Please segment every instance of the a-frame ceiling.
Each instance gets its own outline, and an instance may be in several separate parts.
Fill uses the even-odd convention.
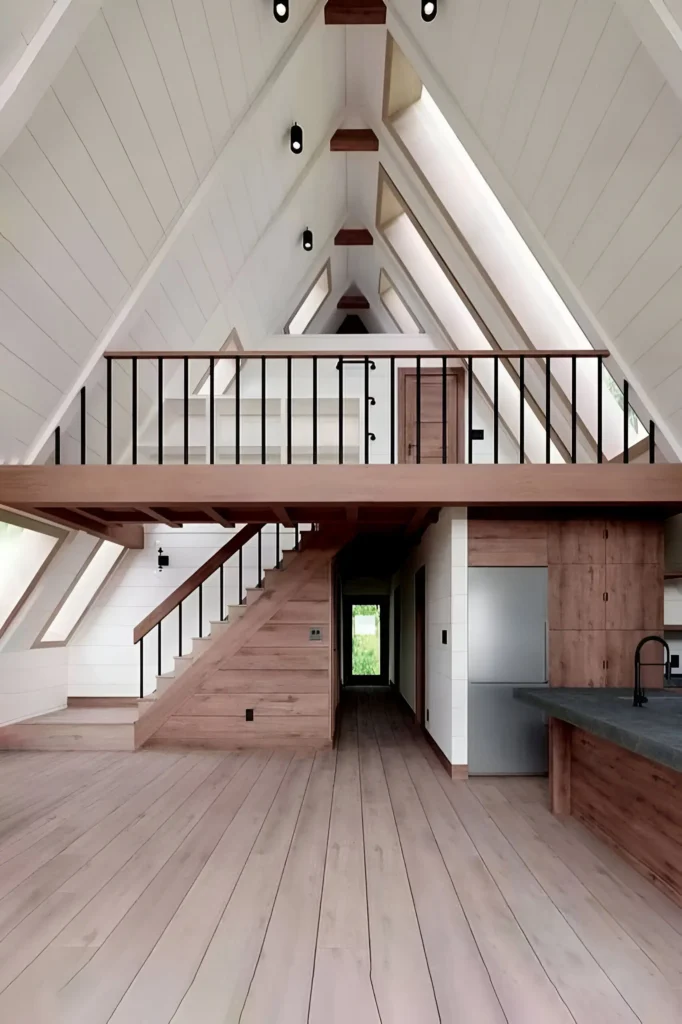
[[[386,270],[426,331],[447,344],[430,310],[386,243],[374,230],[380,160],[432,234],[447,232],[428,193],[384,128],[382,112],[387,31],[396,39],[592,343],[611,350],[677,452],[682,451],[682,175],[682,57],[648,0],[470,0],[442,2],[435,24],[422,23],[418,0],[391,0],[386,25],[326,26],[321,2],[293,0],[288,24],[274,22],[270,0],[117,0],[0,2],[0,141],[11,139],[0,158],[0,460],[36,459],[82,383],[97,384],[99,354],[105,349],[218,348],[235,327],[247,349],[282,328],[327,257],[332,261],[332,291],[309,328],[313,333],[337,329],[337,300],[352,286],[369,298],[372,330],[396,331],[379,297],[379,271]],[[380,141],[380,152],[330,153],[329,139],[340,128],[372,127]],[[376,235],[371,248],[339,250],[332,241],[341,226],[368,226]],[[72,20],[49,34],[41,53],[41,22],[61,5]],[[304,154],[292,156],[287,133],[294,119],[305,127]],[[102,446],[102,423],[95,410],[88,434],[95,459]],[[314,260],[299,244],[305,226],[315,231]],[[16,84],[24,60],[27,78]]]

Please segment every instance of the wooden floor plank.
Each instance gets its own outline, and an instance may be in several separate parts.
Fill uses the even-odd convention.
[[[382,1024],[411,1024],[418,1020],[423,1024],[437,1024],[440,1020],[431,979],[390,800],[380,755],[371,723],[361,700],[358,727],[370,938],[372,982]]]
[[[389,791],[436,996],[441,1020],[467,1020],[496,1024],[505,1024],[506,1019],[445,865],[420,801],[400,752],[400,747],[383,714],[374,716],[375,729],[385,770]]]
[[[118,1006],[111,1019],[112,1024],[134,1021],[144,1024],[165,1024],[172,1018],[194,978],[277,793],[291,758],[289,754],[275,754],[268,763],[171,921]]]
[[[477,787],[473,785],[471,790],[577,935],[643,1024],[677,1024],[682,1018],[682,993],[674,993],[664,976],[616,920],[599,904],[571,870],[537,835],[523,816],[507,801],[498,788],[489,785]]]
[[[574,1020],[545,972],[529,942],[482,860],[475,846],[448,800],[426,755],[426,749],[411,742],[402,727],[403,755],[447,868],[509,1024],[570,1024]],[[437,762],[436,771],[442,773],[442,768]]]
[[[258,963],[240,1020],[240,1024],[261,1024],[266,1021],[276,1024],[299,1024],[307,1019],[310,1003],[325,862],[327,849],[336,759],[336,751],[321,751],[316,756]]]
[[[195,978],[173,1019],[174,1024],[238,1024],[262,947],[280,881],[313,764],[312,755],[295,755],[241,876],[218,926]]]
[[[341,725],[319,926],[309,1024],[380,1024],[371,978],[363,829],[360,784],[356,710],[353,706],[346,711]]]
[[[63,1010],[71,1024],[103,1024],[107,1022],[172,918],[268,762],[268,754],[259,752],[252,756],[241,755],[241,763],[201,815],[196,824],[135,901],[123,916],[118,906],[109,908],[101,903],[96,919],[98,923],[97,940],[101,940],[104,930],[100,922],[106,922],[106,928],[116,925],[85,966],[62,988]]]

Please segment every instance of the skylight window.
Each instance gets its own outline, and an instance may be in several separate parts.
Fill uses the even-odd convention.
[[[302,335],[307,329],[331,291],[331,269],[328,261],[304,298],[302,302],[285,328],[285,333],[292,335]]]
[[[49,645],[62,645],[68,642],[86,612],[91,606],[95,598],[108,579],[126,548],[109,541],[102,541],[97,547],[41,637],[40,644]]]
[[[423,330],[408,308],[402,297],[383,268],[380,273],[379,288],[380,299],[402,334],[416,334],[423,333]]]
[[[27,598],[40,575],[44,571],[66,534],[60,530],[35,521],[3,512],[0,522],[0,636],[4,632]]]

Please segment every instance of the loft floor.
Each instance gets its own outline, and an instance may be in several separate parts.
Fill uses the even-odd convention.
[[[71,1024],[188,1024],[241,1021],[245,1024],[405,1024],[461,1021],[473,1024],[678,1023],[682,1018],[682,911],[574,821],[558,821],[547,811],[544,779],[449,780],[429,749],[387,698],[359,695],[344,702],[339,749],[322,753],[272,752],[6,753],[0,759],[0,1019]]]

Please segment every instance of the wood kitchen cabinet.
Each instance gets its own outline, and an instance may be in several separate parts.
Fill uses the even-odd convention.
[[[664,558],[664,533],[663,522],[657,521],[607,520],[605,524],[606,534],[606,563],[643,564],[655,564],[663,566]]]
[[[654,632],[663,628],[664,615],[663,606],[663,571],[660,565],[652,563],[637,564],[633,563],[612,563],[605,567],[605,589],[608,599],[604,602],[605,614],[605,628],[609,630],[647,630]]]
[[[602,687],[606,685],[606,635],[604,630],[549,630],[549,679],[552,686],[575,686]]]
[[[605,651],[606,663],[605,686],[626,687],[634,686],[634,658],[637,645],[643,637],[650,634],[651,630],[610,630],[605,631],[606,645]],[[645,687],[663,687],[663,662],[664,652],[660,645],[645,645],[641,653],[642,661],[661,663],[656,665],[642,667],[642,682]]]
[[[604,565],[585,564],[549,565],[548,594],[548,616],[550,629],[583,630],[603,630],[605,626],[605,591],[606,569]]]
[[[566,520],[550,523],[548,529],[548,564],[572,565],[577,564],[605,564],[605,531],[606,525],[604,520]]]

